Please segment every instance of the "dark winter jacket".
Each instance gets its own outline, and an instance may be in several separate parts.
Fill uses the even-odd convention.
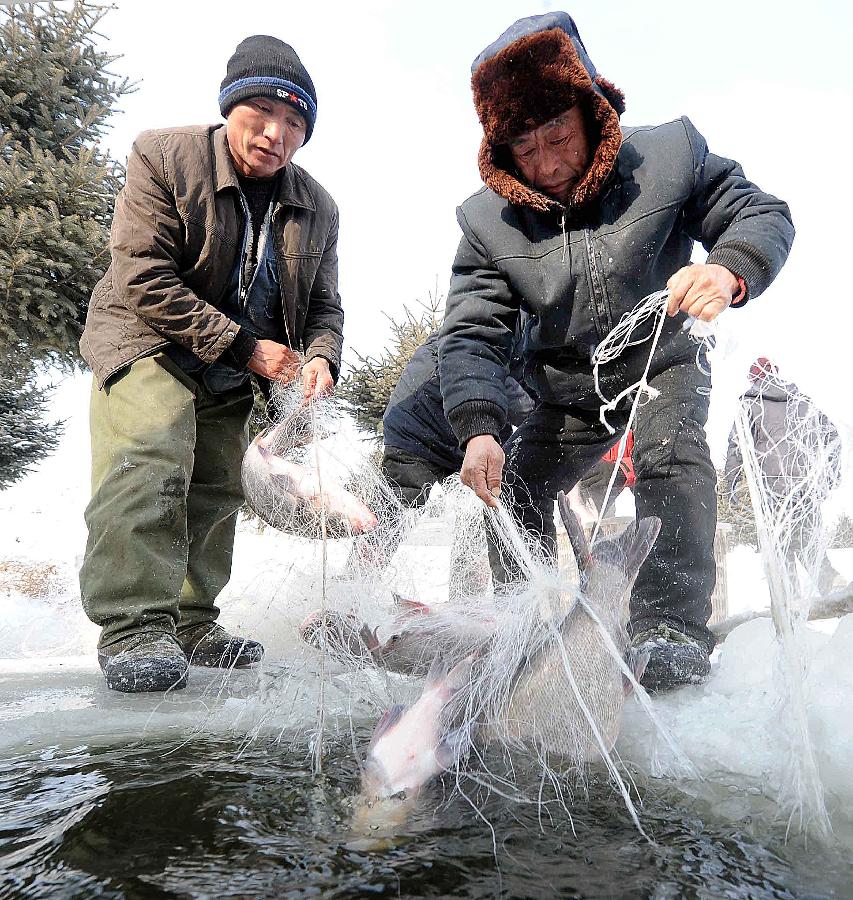
[[[773,376],[758,378],[739,400],[744,406],[757,460],[767,487],[781,497],[792,493],[814,465],[824,465],[826,470],[825,490],[813,499],[822,502],[830,490],[835,487],[840,477],[841,449],[840,437],[836,427],[795,384],[781,381]],[[730,433],[724,474],[728,489],[732,491],[741,473],[742,455],[735,426]],[[810,490],[814,494],[814,485],[810,483]]]
[[[240,358],[244,364],[255,340],[222,311],[222,303],[242,248],[245,224],[237,177],[229,153],[224,125],[148,130],[137,137],[128,163],[126,184],[117,200],[111,235],[111,267],[93,290],[80,352],[92,368],[100,386],[122,368],[173,343],[192,352],[203,363]],[[335,377],[340,365],[343,317],[337,282],[338,210],[330,195],[304,170],[290,162],[280,174],[272,224],[284,327],[283,342],[305,353],[306,361],[318,356],[327,359]]]
[[[594,389],[591,355],[599,341],[645,296],[663,288],[671,275],[689,263],[694,241],[700,241],[708,252],[707,262],[720,264],[744,279],[750,299],[764,291],[786,260],[795,233],[787,205],[749,182],[736,162],[711,154],[703,137],[686,117],[660,126],[619,129],[612,102],[621,110],[621,93],[595,74],[580,44],[558,29],[526,36],[523,55],[513,43],[482,62],[474,77],[477,108],[488,125],[491,111],[512,107],[499,96],[504,90],[518,106],[518,96],[536,98],[537,70],[515,71],[537,55],[547,38],[549,59],[560,53],[568,61],[564,69],[547,77],[572,79],[571,98],[582,106],[593,134],[601,134],[588,170],[566,207],[517,179],[506,147],[489,145],[487,128],[479,166],[486,185],[456,211],[463,234],[453,267],[441,348],[441,380],[446,414],[461,444],[476,434],[498,434],[507,419],[503,383],[518,311],[528,313],[526,380],[544,402],[598,409],[600,401]],[[683,315],[667,321],[651,367],[653,376],[671,365],[695,357],[696,347],[682,331]],[[610,398],[641,376],[650,345],[630,349],[601,372],[601,387]]]
[[[415,352],[405,368],[391,396],[383,417],[383,440],[386,447],[395,447],[451,471],[458,471],[461,467],[464,455],[444,413],[439,373],[439,331],[435,331]],[[535,400],[518,382],[511,373],[505,379],[509,421],[499,436],[500,441],[506,440],[512,432],[512,425],[518,426],[533,409]]]

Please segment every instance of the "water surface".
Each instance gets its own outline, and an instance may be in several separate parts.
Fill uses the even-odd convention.
[[[558,811],[540,818],[537,808],[521,806],[494,795],[480,799],[479,813],[447,784],[433,787],[395,838],[366,842],[353,833],[351,819],[359,772],[350,746],[330,747],[323,776],[313,776],[304,751],[271,741],[242,746],[235,741],[209,740],[183,744],[163,743],[105,748],[54,749],[5,759],[0,765],[0,897],[45,897],[409,897],[702,897],[775,898],[850,896],[844,861],[764,837],[760,840],[740,830],[703,821],[699,811],[660,793],[646,791],[641,817],[655,844],[645,841],[608,785],[592,780],[587,797],[577,798],[572,819]]]

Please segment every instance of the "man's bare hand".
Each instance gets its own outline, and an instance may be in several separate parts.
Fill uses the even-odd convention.
[[[481,435],[472,438],[468,441],[460,474],[462,483],[471,488],[488,507],[495,508],[500,491],[501,477],[505,459],[504,451],[492,435]]]
[[[723,266],[715,264],[694,264],[683,267],[667,281],[667,288],[669,292],[668,315],[674,316],[680,311],[700,320],[708,322],[713,320],[730,305],[739,288],[739,284],[735,275]]]
[[[314,357],[311,361],[305,364],[302,369],[302,377],[305,401],[308,401],[329,395],[333,392],[334,384],[328,361],[322,357]]]
[[[250,370],[271,380],[287,384],[295,380],[299,372],[301,359],[299,355],[284,345],[271,340],[259,339],[247,365]]]

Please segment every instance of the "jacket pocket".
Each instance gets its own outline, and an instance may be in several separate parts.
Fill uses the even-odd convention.
[[[291,321],[296,323],[297,337],[301,334],[309,304],[312,289],[322,258],[321,253],[305,253],[303,254],[278,254],[277,259],[278,272],[285,307]]]

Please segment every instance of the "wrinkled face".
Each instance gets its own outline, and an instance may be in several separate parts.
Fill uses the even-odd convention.
[[[235,104],[228,113],[226,129],[229,148],[236,168],[241,174],[253,177],[270,177],[286,165],[304,142],[306,133],[306,122],[293,106],[261,95]]]
[[[521,135],[510,142],[510,150],[517,169],[527,183],[556,200],[565,203],[571,191],[580,180],[589,165],[591,155],[583,115],[578,105],[541,126]]]

